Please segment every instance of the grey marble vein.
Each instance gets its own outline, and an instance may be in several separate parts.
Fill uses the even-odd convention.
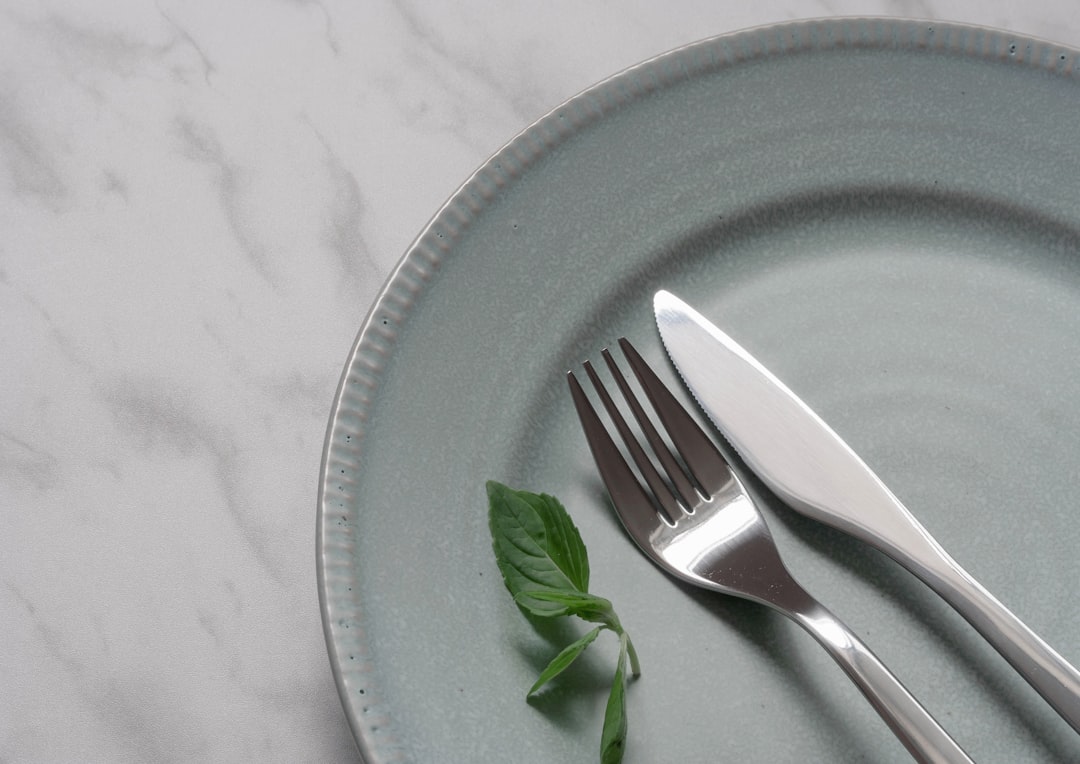
[[[201,63],[202,79],[206,85],[212,86],[211,80],[217,69],[211,58],[186,28],[164,9],[160,9],[162,16],[175,31],[181,41],[189,46],[196,54]]]
[[[324,21],[324,37],[327,45],[332,52],[338,56],[341,52],[341,44],[338,38],[332,14],[326,3],[321,0],[291,0],[301,6],[315,8],[321,15]]]
[[[429,65],[435,75],[450,83],[465,78],[480,82],[493,93],[512,106],[514,113],[525,123],[536,118],[544,105],[532,83],[514,82],[508,84],[505,80],[506,72],[498,72],[488,64],[477,49],[456,47],[440,30],[439,26],[430,22],[421,8],[406,0],[395,0],[394,7],[404,23],[414,46],[419,50],[425,50],[433,54],[433,60]]]
[[[378,265],[372,256],[363,232],[367,206],[356,176],[321,133],[316,130],[316,134],[325,151],[325,168],[330,187],[331,203],[327,210],[325,237],[327,245],[334,254],[341,274],[342,286],[352,294],[360,293],[366,276],[369,280],[378,270]]]
[[[4,157],[9,186],[17,198],[39,202],[56,213],[68,207],[72,193],[51,149],[45,144],[41,131],[20,107],[21,98],[14,92],[3,87],[0,79],[0,152]]]
[[[53,455],[7,432],[0,431],[0,476],[5,482],[14,481],[27,481],[35,490],[44,491],[56,487],[61,480],[59,460]]]
[[[432,16],[421,7],[402,0],[394,0],[391,6],[394,22],[402,31],[402,45],[395,55],[401,63],[390,69],[381,84],[412,129],[438,131],[471,148],[481,156],[491,153],[505,137],[506,132],[512,132],[538,118],[564,94],[551,92],[542,78],[535,78],[529,63],[531,56],[514,55],[491,42],[482,26],[473,29],[472,35],[464,38],[457,34],[460,24],[445,24],[446,18],[455,19],[456,14],[447,9]],[[405,73],[416,70],[423,76],[409,81],[425,83],[424,89],[417,92],[401,85]],[[494,140],[487,135],[485,120],[513,126]]]
[[[212,170],[220,207],[237,244],[253,269],[263,280],[272,286],[276,283],[270,256],[265,244],[259,240],[257,228],[246,216],[241,197],[244,193],[248,182],[243,168],[228,157],[221,143],[209,125],[200,123],[189,117],[178,117],[175,123],[176,132],[186,156],[195,161],[206,165]]]
[[[257,510],[245,497],[240,479],[241,464],[239,458],[240,447],[234,435],[196,410],[190,402],[164,380],[119,378],[103,386],[103,397],[120,431],[130,438],[140,450],[163,450],[185,456],[197,456],[203,460],[207,471],[217,485],[229,515],[244,540],[249,551],[260,564],[266,576],[273,582],[282,582],[282,561],[278,558],[267,527],[259,522]]]

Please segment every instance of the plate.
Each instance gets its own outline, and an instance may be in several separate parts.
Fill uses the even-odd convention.
[[[649,309],[654,290],[666,287],[696,305],[768,365],[843,435],[958,561],[1068,658],[1080,661],[1080,528],[1080,53],[994,30],[905,20],[844,19],[784,24],[705,40],[628,69],[567,102],[513,139],[460,188],[411,246],[376,301],[346,362],[327,433],[318,507],[318,574],[329,655],[348,720],[367,762],[539,762],[595,760],[616,640],[599,640],[572,672],[531,704],[524,696],[539,670],[582,626],[531,624],[515,609],[494,565],[486,522],[485,480],[555,494],[568,506],[590,551],[593,591],[612,599],[640,654],[644,674],[628,689],[629,739],[625,761],[906,761],[908,756],[825,652],[792,622],[751,603],[689,590],[666,577],[631,545],[606,502],[565,389],[564,372],[625,335],[687,400],[662,352]],[[764,514],[793,573],[862,637],[977,761],[1066,760],[1080,755],[1077,737],[958,615],[889,559],[762,496]]]

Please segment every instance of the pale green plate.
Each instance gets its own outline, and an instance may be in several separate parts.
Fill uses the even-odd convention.
[[[644,675],[630,687],[628,762],[907,761],[907,755],[851,684],[807,633],[760,606],[689,590],[667,578],[632,547],[607,505],[565,389],[564,372],[626,334],[674,385],[651,319],[651,294],[666,287],[695,304],[783,378],[855,448],[959,562],[1069,659],[1080,657],[1080,52],[1002,32],[917,21],[863,19],[791,23],[706,40],[632,68],[572,99],[518,136],[469,179],[418,237],[376,302],[349,357],[329,425],[319,501],[318,571],[329,653],[348,719],[369,762],[583,762],[597,760],[603,702],[614,663],[614,640],[600,640],[572,675],[530,706],[523,699],[538,670],[580,626],[537,630],[520,615],[503,587],[490,550],[483,483],[489,478],[559,496],[569,507],[591,552],[594,591],[613,600],[641,655]],[[768,501],[764,513],[793,572],[867,642],[978,761],[1080,760],[1080,740],[968,625],[916,580],[881,555]]]

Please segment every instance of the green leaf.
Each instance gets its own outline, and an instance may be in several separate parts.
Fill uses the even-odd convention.
[[[619,764],[622,760],[626,742],[627,726],[625,697],[626,683],[625,671],[626,657],[626,641],[623,637],[618,664],[606,707],[601,740],[601,764]]]
[[[508,589],[515,596],[524,591],[540,588],[584,592],[588,590],[589,570],[587,553],[578,531],[561,503],[552,496],[514,490],[493,480],[486,483],[489,502],[489,523],[496,560]]]
[[[531,696],[570,666],[577,657],[596,639],[603,627],[598,626],[562,650],[548,665],[542,672],[537,680],[529,690],[526,696]]]
[[[542,599],[533,596],[536,590],[520,592],[514,596],[515,603],[529,614],[541,618],[555,618],[570,615],[569,610],[565,604]]]
[[[625,696],[627,685],[627,661],[634,676],[640,672],[637,655],[609,600],[588,593],[589,567],[587,553],[578,531],[560,502],[552,496],[515,490],[491,480],[487,485],[489,504],[489,527],[497,563],[507,588],[522,611],[541,617],[574,616],[600,624],[561,651],[545,668],[527,694],[531,696],[568,668],[605,628],[613,631],[620,638],[620,652],[617,667],[606,706],[601,743],[601,764],[621,764],[626,742],[627,728]]]
[[[533,589],[520,592],[514,598],[516,603],[535,615],[543,617],[551,617],[568,615],[577,616],[587,621],[601,623],[615,628],[618,623],[612,604],[609,600],[587,593],[554,589]]]

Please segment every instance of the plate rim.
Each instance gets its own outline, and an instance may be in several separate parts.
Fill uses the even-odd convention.
[[[408,760],[408,745],[398,737],[371,670],[372,658],[363,634],[363,596],[349,584],[357,580],[353,543],[358,527],[349,511],[351,494],[347,469],[363,459],[342,456],[341,439],[355,449],[363,444],[363,422],[377,397],[382,371],[395,349],[398,331],[434,280],[444,258],[452,253],[457,239],[500,192],[516,182],[533,164],[565,140],[622,107],[677,82],[772,57],[835,50],[906,50],[948,54],[970,60],[1035,68],[1073,80],[1080,80],[1080,51],[1070,46],[987,26],[948,21],[884,16],[841,16],[796,20],[756,26],[707,37],[672,49],[625,68],[570,97],[516,134],[478,167],[449,197],[406,249],[380,289],[358,331],[344,365],[330,409],[321,458],[316,509],[316,565],[319,606],[330,666],[346,718],[362,759],[369,764]]]

